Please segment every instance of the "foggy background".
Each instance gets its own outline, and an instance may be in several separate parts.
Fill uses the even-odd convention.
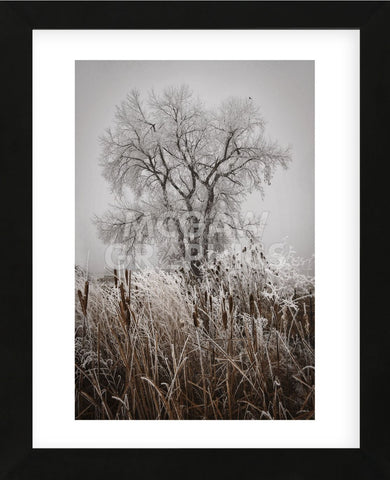
[[[265,134],[283,146],[291,146],[292,161],[287,170],[277,169],[270,186],[265,186],[265,197],[262,201],[259,191],[252,193],[242,205],[242,211],[269,212],[262,239],[267,253],[270,246],[285,239],[296,251],[299,256],[309,258],[314,252],[314,61],[76,61],[76,130],[75,134],[76,162],[76,239],[75,264],[86,267],[89,255],[89,271],[95,273],[105,273],[104,253],[106,246],[98,239],[96,226],[92,223],[93,215],[100,215],[115,201],[99,166],[100,148],[98,139],[112,123],[116,106],[123,100],[131,89],[137,88],[144,97],[152,88],[158,93],[168,86],[187,84],[204,103],[206,107],[216,106],[229,96],[252,97],[254,103],[259,106],[266,123]]]

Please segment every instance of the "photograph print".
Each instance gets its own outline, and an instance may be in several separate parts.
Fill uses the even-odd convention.
[[[75,325],[75,418],[81,420],[315,420],[314,134],[314,61],[226,61],[77,61],[75,65],[76,150]]]

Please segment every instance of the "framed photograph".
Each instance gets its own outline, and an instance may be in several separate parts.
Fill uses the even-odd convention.
[[[314,419],[315,321],[314,242],[314,61],[306,60],[142,60],[76,61],[76,224],[76,309],[75,342],[76,368],[76,420],[138,420],[302,420]],[[267,113],[281,119],[273,135],[281,137],[288,123],[290,127],[290,148],[269,137]],[[293,238],[294,248],[286,238],[279,238],[281,231]],[[192,34],[194,43],[200,47],[200,36]],[[105,120],[113,125],[107,129],[101,128]],[[115,102],[122,94],[123,100],[114,108]],[[105,390],[107,398],[98,394]]]
[[[2,35],[14,55],[6,58],[7,120],[4,131],[7,157],[13,158],[9,183],[24,221],[9,221],[18,233],[17,254],[6,259],[14,279],[6,289],[13,305],[25,311],[24,322],[10,322],[5,347],[8,368],[3,436],[10,439],[3,452],[5,478],[28,478],[32,470],[50,476],[127,471],[129,459],[179,466],[180,471],[200,454],[237,472],[241,455],[250,463],[261,462],[268,476],[308,478],[321,461],[319,477],[349,470],[358,478],[387,478],[386,439],[372,406],[383,404],[383,312],[378,312],[385,274],[361,255],[382,232],[375,209],[384,194],[376,170],[384,150],[389,68],[385,41],[389,14],[387,2],[126,2],[8,2],[2,4]],[[19,247],[32,239],[32,251]],[[112,468],[112,455],[118,455],[118,464]],[[151,476],[159,471],[149,465]]]

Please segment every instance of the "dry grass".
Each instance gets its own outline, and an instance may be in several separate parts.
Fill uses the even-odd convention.
[[[289,264],[277,269],[269,266],[261,253],[255,248],[247,254],[246,262],[232,255],[226,255],[206,266],[200,280],[185,272],[115,272],[115,282],[106,283],[91,279],[86,283],[84,272],[76,271],[76,380],[75,384],[76,418],[81,419],[314,419],[314,281],[297,273]]]

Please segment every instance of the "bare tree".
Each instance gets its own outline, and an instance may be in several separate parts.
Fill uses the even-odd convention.
[[[138,91],[134,89],[116,110],[113,128],[107,130],[102,139],[102,162],[104,174],[117,198],[117,205],[97,221],[101,237],[107,242],[114,241],[124,242],[130,250],[137,244],[153,240],[160,245],[160,253],[189,259],[195,272],[201,260],[227,241],[226,228],[232,231],[247,231],[247,226],[241,213],[241,203],[248,193],[257,188],[264,196],[263,184],[269,184],[276,168],[280,166],[286,168],[290,158],[289,151],[265,138],[263,118],[251,98],[245,99],[229,98],[216,109],[208,110],[186,85],[179,88],[169,88],[158,94],[152,91],[144,101]]]

